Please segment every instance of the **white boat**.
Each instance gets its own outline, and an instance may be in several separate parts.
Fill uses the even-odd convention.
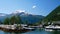
[[[51,29],[60,30],[60,26],[56,26],[50,25],[48,26],[46,26],[45,29]]]
[[[54,31],[51,29],[45,29],[45,31]]]

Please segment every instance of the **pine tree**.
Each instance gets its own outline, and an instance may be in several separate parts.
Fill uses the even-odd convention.
[[[4,21],[3,25],[4,24],[10,24],[10,19],[7,17]]]
[[[22,22],[22,21],[20,17],[21,16],[12,16],[10,19],[11,24],[21,24]]]
[[[16,16],[12,16],[10,19],[10,23],[12,24],[16,24]]]

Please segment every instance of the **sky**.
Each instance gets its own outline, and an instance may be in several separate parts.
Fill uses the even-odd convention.
[[[46,16],[53,10],[58,6],[60,5],[60,0],[0,0],[0,13],[2,13],[9,14],[16,11],[17,10],[26,10],[24,11],[30,14],[39,15],[41,15]]]

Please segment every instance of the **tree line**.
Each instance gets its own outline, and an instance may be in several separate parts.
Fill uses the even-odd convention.
[[[21,24],[22,22],[21,17],[19,16],[13,16],[9,18],[9,16],[8,18],[7,16],[3,22],[3,24],[9,24],[7,25],[16,24]]]

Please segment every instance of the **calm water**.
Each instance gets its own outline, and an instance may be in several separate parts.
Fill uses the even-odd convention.
[[[5,32],[0,30],[0,34],[60,34],[60,31],[51,31],[39,30],[32,31],[24,33],[20,33],[14,32]]]

